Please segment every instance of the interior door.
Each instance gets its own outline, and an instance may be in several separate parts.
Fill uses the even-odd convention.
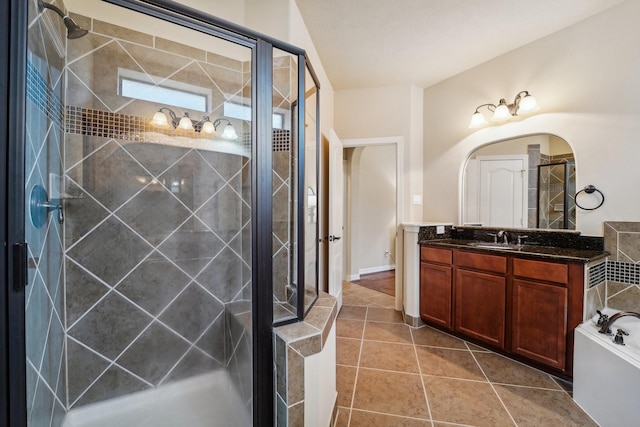
[[[494,226],[520,228],[527,225],[526,215],[527,211],[527,156],[505,156],[479,157],[479,177],[480,223],[484,226]]]
[[[329,242],[329,293],[337,298],[339,311],[342,304],[343,251],[343,242],[342,238],[343,234],[344,212],[343,201],[344,181],[343,158],[343,145],[333,129],[329,133],[329,234],[328,238]]]

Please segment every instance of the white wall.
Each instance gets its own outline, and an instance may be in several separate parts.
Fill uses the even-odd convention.
[[[385,146],[374,146],[364,147],[360,158],[359,173],[359,190],[351,202],[359,206],[359,218],[352,218],[352,226],[358,226],[358,242],[353,242],[352,249],[358,251],[359,270],[360,274],[389,270],[394,265],[395,251],[396,211],[396,148],[393,144]],[[389,255],[385,257],[385,251],[390,251]]]
[[[400,160],[402,167],[398,190],[402,194],[399,221],[420,221],[422,217],[422,206],[410,204],[412,194],[423,194],[422,164],[423,152],[422,127],[422,90],[414,86],[392,86],[367,89],[335,91],[335,130],[342,139],[352,139],[390,137],[399,137],[404,146],[399,149],[404,154]]]
[[[640,199],[628,190],[630,184],[638,182],[637,160],[640,156],[640,146],[637,142],[640,118],[640,54],[640,26],[636,23],[640,12],[640,2],[629,0],[620,5],[566,29],[506,54],[429,88],[424,91],[424,217],[429,220],[459,222],[460,197],[452,197],[459,193],[463,165],[469,153],[479,146],[492,141],[540,133],[552,133],[566,140],[575,152],[578,189],[592,183],[604,192],[606,200],[602,208],[592,212],[578,211],[577,226],[586,235],[602,235],[603,220],[624,221],[639,220]],[[504,125],[485,128],[474,132],[467,127],[470,117],[477,105],[515,96],[519,90],[529,90],[542,106],[537,115]]]

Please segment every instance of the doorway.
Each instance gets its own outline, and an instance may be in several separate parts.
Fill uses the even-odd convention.
[[[364,140],[362,145],[351,145],[351,140],[345,142],[345,240],[345,279],[366,287],[395,297],[395,252],[397,223],[398,189],[397,144],[387,142],[382,144],[368,143]]]

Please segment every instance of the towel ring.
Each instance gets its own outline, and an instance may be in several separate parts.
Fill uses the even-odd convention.
[[[592,185],[588,185],[576,193],[574,198],[575,204],[578,208],[589,211],[597,209],[603,205],[605,198],[604,194],[594,186]],[[578,195],[583,192],[586,194],[591,194],[595,192],[599,193],[602,199],[598,205],[592,208],[587,208],[583,207],[578,204],[577,199]]]

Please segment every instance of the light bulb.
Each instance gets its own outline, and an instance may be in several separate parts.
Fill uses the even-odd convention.
[[[166,126],[168,125],[168,121],[166,116],[163,112],[159,111],[157,111],[154,115],[152,119],[151,123],[157,126]]]
[[[181,129],[185,130],[189,130],[193,129],[193,125],[191,120],[185,112],[185,116],[184,116],[180,119],[178,127]]]
[[[237,140],[238,136],[234,128],[231,124],[227,124],[229,125],[226,125],[224,130],[221,136],[222,138],[230,140]]]
[[[207,120],[203,123],[201,128],[201,132],[208,134],[215,134],[215,128],[212,122]]]
[[[518,112],[525,113],[532,112],[537,110],[540,108],[535,98],[528,94],[523,98],[521,99],[519,105]]]
[[[469,128],[477,128],[483,126],[487,124],[487,120],[483,114],[479,112],[475,112],[472,116],[470,121]]]
[[[492,120],[495,121],[502,121],[507,120],[511,118],[511,114],[505,100],[501,99],[499,104],[496,108],[493,115]]]

